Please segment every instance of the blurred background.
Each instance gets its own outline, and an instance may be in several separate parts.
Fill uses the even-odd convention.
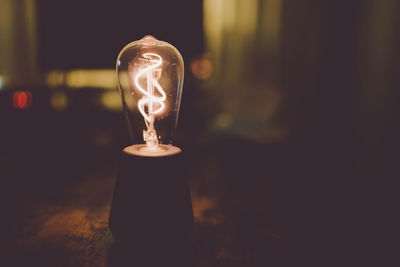
[[[397,0],[303,1],[278,0],[100,1],[0,0],[0,206],[2,210],[0,246],[4,261],[11,258],[17,267],[27,262],[39,263],[43,266],[113,266],[109,250],[113,241],[106,225],[120,150],[130,142],[116,83],[115,62],[119,51],[128,43],[149,34],[175,45],[185,60],[185,79],[176,142],[186,153],[195,215],[199,266],[274,266],[288,261],[290,254],[305,250],[305,245],[323,244],[314,257],[340,249],[349,255],[361,255],[358,260],[366,258],[362,240],[373,240],[376,218],[385,221],[384,214],[394,202],[395,192],[384,187],[386,179],[398,177],[399,119],[399,46],[400,4]]]

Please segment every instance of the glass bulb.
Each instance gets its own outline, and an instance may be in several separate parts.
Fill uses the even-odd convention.
[[[145,36],[141,40],[135,41],[129,44],[122,49],[117,59],[116,72],[123,105],[133,145],[129,149],[131,153],[144,156],[160,156],[176,152],[176,147],[172,146],[172,139],[176,128],[180,105],[184,75],[184,65],[182,57],[178,50],[170,44],[166,42],[158,40],[152,36]]]

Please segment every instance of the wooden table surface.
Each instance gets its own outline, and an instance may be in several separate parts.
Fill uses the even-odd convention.
[[[10,154],[1,158],[10,164],[4,164],[1,193],[1,207],[3,211],[0,266],[137,266],[134,261],[134,251],[131,256],[132,262],[122,264],[113,258],[112,254],[114,239],[108,228],[108,218],[117,168],[118,149],[104,149],[93,147],[88,147],[76,153],[75,147],[64,153],[52,155],[44,153]],[[195,219],[194,232],[195,255],[192,266],[286,266],[292,238],[294,213],[288,208],[293,199],[287,199],[287,195],[291,193],[284,176],[285,170],[279,154],[280,148],[259,146],[254,144],[235,143],[240,154],[232,153],[230,146],[217,143],[190,147],[185,150],[191,191]]]

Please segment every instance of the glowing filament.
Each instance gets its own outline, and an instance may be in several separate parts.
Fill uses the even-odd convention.
[[[148,127],[154,122],[154,115],[159,113],[163,110],[165,106],[164,102],[166,99],[166,95],[163,89],[157,80],[161,74],[159,69],[157,69],[162,63],[162,58],[158,54],[152,53],[144,53],[143,57],[147,59],[150,64],[145,68],[139,71],[135,77],[134,80],[137,89],[145,95],[138,101],[138,107],[145,120]],[[147,86],[146,90],[139,84],[139,80],[143,75],[147,80]],[[155,92],[154,87],[161,96],[157,96],[153,93]],[[147,104],[147,112],[144,110]],[[158,107],[154,106],[158,105]]]
[[[138,72],[134,78],[134,82],[137,89],[144,95],[138,102],[138,108],[140,112],[144,118],[146,124],[147,130],[143,130],[143,137],[146,142],[147,146],[151,151],[155,151],[158,146],[158,139],[156,131],[154,125],[154,115],[159,113],[163,111],[165,107],[164,101],[166,100],[166,95],[161,85],[157,82],[161,75],[161,71],[160,67],[162,63],[162,58],[158,54],[152,53],[144,53],[143,56],[146,60],[146,67]],[[139,81],[141,78],[145,78],[147,82],[147,86],[145,90],[140,84]],[[155,95],[155,91],[159,91],[157,95]],[[147,106],[147,111],[145,110],[145,106]]]

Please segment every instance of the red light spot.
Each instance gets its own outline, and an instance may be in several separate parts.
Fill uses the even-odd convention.
[[[17,100],[18,106],[21,108],[25,108],[27,105],[27,96],[25,92],[22,92],[18,95]]]
[[[17,91],[13,93],[12,102],[14,108],[21,109],[27,109],[31,106],[32,102],[32,94],[28,91]]]

